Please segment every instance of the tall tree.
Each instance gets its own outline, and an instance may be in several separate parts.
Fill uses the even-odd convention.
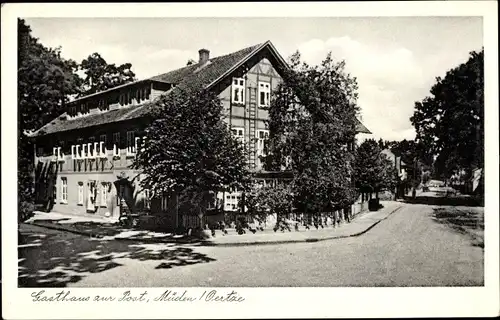
[[[367,139],[357,149],[355,170],[356,174],[356,187],[362,192],[372,194],[374,191],[377,195],[381,190],[386,189],[392,190],[397,182],[397,173],[391,161],[383,154],[379,142],[372,139]]]
[[[61,58],[60,48],[48,48],[41,44],[38,39],[32,36],[31,29],[24,20],[18,18],[18,145],[18,188],[19,214],[27,213],[29,205],[33,200],[33,173],[34,147],[29,137],[29,133],[39,128],[59,115],[62,111],[69,95],[76,94],[80,85],[80,79],[75,72],[77,68],[76,62]]]
[[[225,190],[235,187],[241,189],[247,183],[247,175],[244,150],[242,145],[232,135],[222,117],[222,104],[216,95],[211,92],[192,90],[178,87],[158,101],[157,106],[152,116],[153,121],[145,130],[145,141],[132,167],[142,170],[146,177],[140,181],[142,186],[150,189],[157,195],[172,191],[182,195],[182,201],[185,211],[194,214],[204,214],[205,206],[209,192]]]
[[[443,79],[438,77],[430,92],[431,95],[415,103],[415,110],[411,120],[417,132],[417,141],[425,145],[436,158],[434,166],[438,174],[444,177],[450,177],[453,172],[463,169],[469,172],[475,167],[484,167],[484,49],[479,52],[471,52],[468,61],[448,71]]]
[[[134,81],[136,80],[135,73],[131,70],[132,66],[129,62],[118,66],[114,64],[108,64],[104,58],[98,53],[93,53],[81,62],[80,69],[84,71],[85,75],[81,96],[84,96],[105,90]]]
[[[269,154],[266,160],[266,168],[273,170],[284,168],[293,172],[291,187],[296,205],[300,209],[311,213],[343,207],[351,203],[356,197],[352,178],[354,155],[352,148],[355,134],[357,105],[356,80],[344,71],[345,62],[334,62],[329,53],[319,66],[311,66],[300,61],[300,55],[297,51],[290,59],[290,70],[284,72],[282,84],[274,91],[270,111],[269,127],[270,131]]]

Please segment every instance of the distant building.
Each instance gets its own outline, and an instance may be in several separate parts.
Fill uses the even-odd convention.
[[[408,176],[406,163],[402,161],[401,156],[386,148],[380,152],[385,155],[393,164],[396,169],[399,178],[399,182],[394,191],[395,195],[395,198],[401,198],[405,195],[407,186],[407,180]]]

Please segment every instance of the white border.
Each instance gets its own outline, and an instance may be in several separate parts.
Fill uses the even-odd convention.
[[[131,3],[101,4],[3,4],[1,15],[2,62],[2,236],[3,318],[69,319],[78,318],[272,318],[323,317],[361,317],[494,316],[499,314],[498,217],[498,60],[497,1],[428,1],[427,2],[259,3],[135,4]],[[182,303],[116,304],[50,303],[40,304],[30,303],[30,294],[34,289],[17,289],[17,244],[16,187],[17,152],[16,147],[16,90],[16,17],[322,17],[326,16],[345,17],[380,16],[482,16],[484,24],[485,64],[486,134],[486,182],[485,287],[479,288],[233,288],[246,298],[245,302],[237,304],[224,304],[222,308],[212,303],[197,303],[193,305]],[[117,293],[124,289],[74,289],[79,295]],[[162,289],[143,288],[138,290],[161,293]],[[190,288],[191,293],[204,291],[200,289]]]

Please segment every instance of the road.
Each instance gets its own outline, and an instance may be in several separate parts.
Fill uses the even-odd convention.
[[[302,286],[325,287],[342,286],[481,286],[484,282],[484,255],[482,247],[474,246],[469,237],[433,219],[433,206],[424,204],[406,204],[401,209],[363,235],[358,237],[311,243],[239,247],[206,247],[171,244],[143,244],[121,241],[99,241],[76,235],[34,227],[24,228],[23,233],[29,238],[29,244],[20,248],[20,286],[119,287],[179,287],[202,286],[223,287]]]

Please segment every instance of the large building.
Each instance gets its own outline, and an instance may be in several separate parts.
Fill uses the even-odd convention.
[[[141,190],[138,183],[141,178],[140,171],[130,169],[144,128],[149,121],[148,117],[156,99],[179,85],[209,89],[217,93],[224,106],[225,118],[235,136],[244,141],[250,150],[247,161],[250,169],[256,172],[262,172],[262,164],[259,157],[264,151],[264,142],[269,134],[266,123],[271,94],[280,82],[282,73],[288,66],[271,42],[267,41],[226,55],[212,58],[206,49],[199,50],[199,62],[150,78],[130,83],[72,101],[66,105],[66,112],[35,132],[37,197],[40,203],[49,199],[53,211],[65,213],[88,213],[113,217],[118,217],[125,206],[130,211],[144,210],[154,212],[164,212],[171,225],[179,225],[177,214],[169,215],[171,202],[168,196],[152,198],[148,190]],[[224,210],[235,210],[240,197],[239,193],[225,193],[222,200]],[[358,132],[369,132],[362,124],[358,123]]]

